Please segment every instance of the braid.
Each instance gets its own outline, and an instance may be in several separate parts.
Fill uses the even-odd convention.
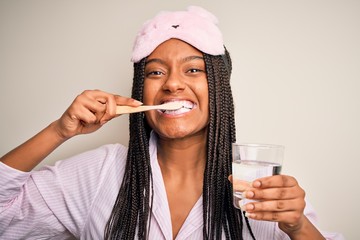
[[[209,89],[209,113],[210,111],[208,130],[207,161],[204,175],[203,196],[203,218],[204,224],[203,233],[205,239],[220,239],[223,231],[225,235],[226,239],[243,239],[242,234],[243,222],[242,213],[233,207],[232,198],[232,185],[226,178],[231,174],[232,152],[232,144],[236,139],[234,111],[234,107],[230,82],[230,77],[232,68],[230,55],[226,49],[225,55],[219,56],[212,56],[204,53]],[[249,224],[246,218],[246,222],[252,236],[254,238]]]
[[[110,217],[105,229],[105,239],[135,239],[136,228],[138,225],[138,239],[146,239],[149,226],[147,225],[152,205],[152,199],[149,198],[153,196],[152,176],[151,173],[149,149],[149,129],[144,121],[143,113],[130,114],[130,135],[129,146],[123,181],[116,200]],[[134,78],[132,92],[132,98],[142,100],[143,94],[144,73],[145,59],[134,65]]]

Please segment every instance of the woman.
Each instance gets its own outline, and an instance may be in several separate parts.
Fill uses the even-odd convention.
[[[133,51],[134,75],[132,99],[98,91],[86,91],[79,95],[61,117],[27,142],[2,157],[0,166],[1,176],[0,199],[1,207],[0,236],[5,239],[65,239],[74,237],[82,239],[285,239],[325,239],[308,218],[312,218],[313,212],[305,209],[304,192],[293,177],[281,175],[257,180],[247,191],[247,198],[262,199],[257,203],[249,203],[243,207],[247,217],[233,207],[231,183],[228,179],[231,173],[231,143],[235,141],[234,109],[230,90],[231,59],[223,44],[222,36],[216,25],[216,18],[200,7],[190,7],[188,11],[162,13],[144,25],[137,37]],[[76,135],[94,132],[108,121],[116,117],[116,105],[138,106],[142,104],[155,105],[178,100],[184,106],[180,109],[169,111],[151,111],[131,115],[129,149],[118,144],[107,145],[44,168],[39,171],[29,172],[53,150],[68,139]]]

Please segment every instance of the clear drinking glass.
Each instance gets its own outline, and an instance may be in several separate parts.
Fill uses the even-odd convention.
[[[245,204],[248,200],[242,198],[242,192],[251,187],[251,183],[258,178],[280,174],[283,162],[284,154],[284,146],[269,144],[248,144],[232,143],[232,160],[233,158],[232,167],[233,191],[233,203],[235,207],[240,209],[240,205]]]

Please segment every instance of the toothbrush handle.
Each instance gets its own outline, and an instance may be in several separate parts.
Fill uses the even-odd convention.
[[[140,106],[136,107],[124,106],[117,106],[116,109],[116,114],[122,114],[133,113],[145,111],[149,110],[156,109],[156,106]]]

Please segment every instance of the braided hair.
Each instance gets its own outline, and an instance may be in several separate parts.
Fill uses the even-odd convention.
[[[203,191],[203,233],[204,239],[221,239],[223,231],[227,239],[242,239],[243,220],[241,211],[234,208],[232,204],[232,185],[227,179],[231,172],[231,159],[232,143],[236,140],[233,98],[230,85],[230,77],[232,69],[230,54],[226,50],[224,55],[215,56],[204,54],[209,90],[209,117],[207,151],[207,160],[204,174]],[[105,229],[105,239],[134,239],[137,231],[138,239],[147,239],[149,230],[153,191],[149,149],[150,128],[144,117],[144,113],[130,114],[130,132],[129,147],[124,178],[111,214]],[[132,98],[142,100],[143,94],[145,58],[134,64],[134,75],[132,93]],[[247,219],[245,218],[248,227],[252,235]]]

